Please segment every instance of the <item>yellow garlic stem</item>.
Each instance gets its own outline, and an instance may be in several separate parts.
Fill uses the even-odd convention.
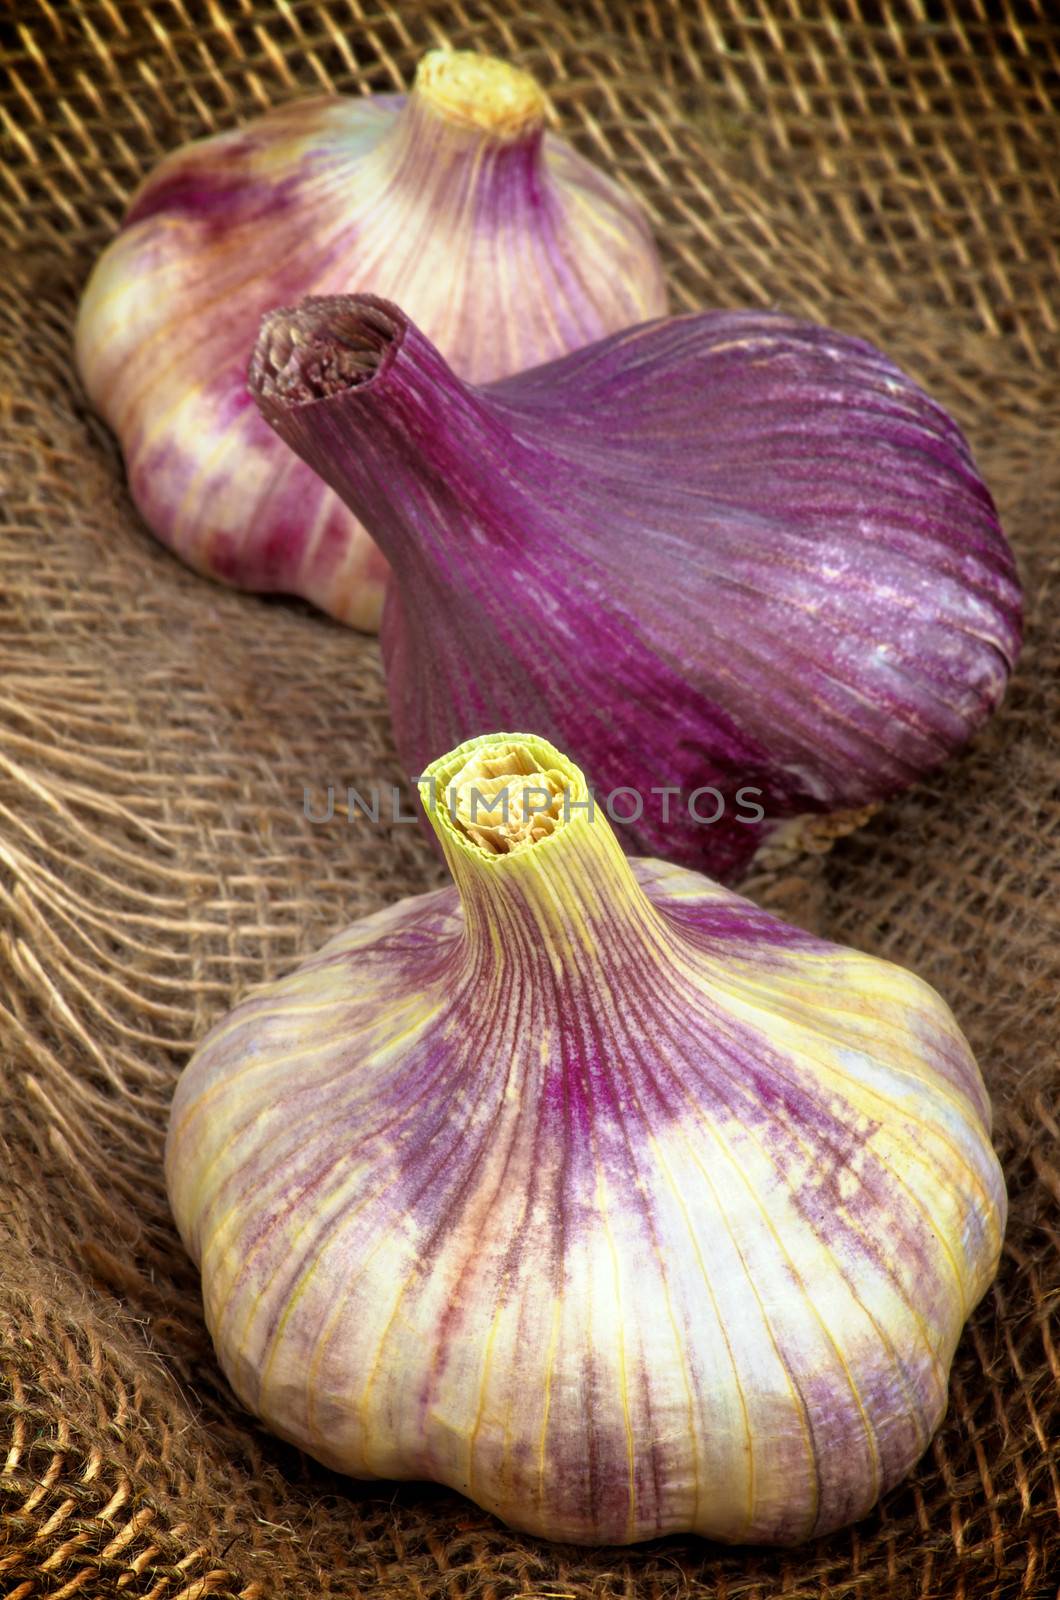
[[[550,835],[567,820],[563,803],[568,788],[565,776],[557,770],[546,768],[526,745],[512,743],[473,753],[449,784],[448,799],[458,827],[487,854],[515,853]]]
[[[419,64],[414,83],[415,98],[452,124],[490,134],[499,141],[516,141],[543,126],[546,107],[544,94],[531,75],[505,61],[470,52],[439,49],[429,52]]]

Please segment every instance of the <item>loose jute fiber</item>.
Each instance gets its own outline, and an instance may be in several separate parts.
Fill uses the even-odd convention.
[[[0,191],[4,527],[0,539],[0,1374],[2,1378],[0,1591],[11,1600],[72,1595],[187,1600],[200,1596],[550,1597],[1045,1597],[1060,1583],[1060,1073],[1056,1064],[1060,983],[1060,405],[1060,164],[1057,160],[1060,31],[1045,0],[687,0],[393,4],[388,0],[27,1],[7,12]],[[415,825],[316,824],[303,813],[304,787],[397,782],[375,646],[295,604],[235,595],[194,576],[154,544],[130,506],[115,445],[89,414],[71,367],[71,326],[79,288],[138,179],[166,149],[300,92],[384,90],[405,84],[423,49],[445,43],[513,56],[548,85],[558,125],[645,201],[663,245],[677,305],[772,305],[872,337],[953,410],[967,430],[1018,552],[1030,597],[1029,646],[1003,713],[966,756],[825,855],[759,874],[755,892],[827,934],[915,967],[951,1001],[977,1051],[994,1098],[1013,1211],[999,1279],[962,1339],[945,1424],[914,1476],[859,1527],[794,1552],[727,1551],[687,1537],[625,1551],[566,1549],[511,1534],[456,1495],[432,1487],[340,1481],[268,1437],[235,1404],[218,1372],[201,1317],[198,1287],[168,1218],[160,1162],[168,1099],[190,1046],[250,983],[279,973],[352,917],[439,881],[439,868]]]

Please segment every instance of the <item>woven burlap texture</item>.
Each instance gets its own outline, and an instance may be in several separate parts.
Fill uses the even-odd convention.
[[[7,36],[0,199],[4,479],[0,579],[0,1189],[1,1591],[12,1600],[73,1595],[179,1600],[218,1596],[541,1597],[1002,1597],[1055,1595],[1059,1569],[1060,1088],[1056,1058],[1060,955],[1060,556],[1057,93],[1058,36],[1042,5],[941,0],[588,0],[584,5],[161,0],[149,7],[40,0],[17,8]],[[427,1486],[340,1481],[269,1438],[234,1403],[213,1361],[197,1288],[168,1216],[160,1165],[168,1098],[191,1045],[249,984],[281,972],[350,919],[441,879],[418,828],[315,825],[303,813],[303,786],[396,782],[376,647],[295,604],[236,595],[193,576],[154,544],[129,505],[115,444],[89,414],[71,367],[71,324],[80,286],[137,180],[167,148],[298,93],[403,86],[424,48],[444,43],[499,52],[526,64],[548,86],[558,126],[644,199],[664,248],[677,304],[772,305],[872,337],[953,409],[967,430],[1019,555],[1030,598],[1029,647],[1003,712],[971,752],[819,860],[761,880],[760,894],[833,936],[915,967],[955,1005],[992,1089],[1013,1209],[1000,1275],[960,1344],[947,1420],[914,1476],[857,1528],[794,1552],[727,1551],[687,1537],[626,1551],[561,1548],[512,1534],[454,1494]]]

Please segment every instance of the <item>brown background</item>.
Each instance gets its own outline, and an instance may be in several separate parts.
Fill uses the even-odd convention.
[[[14,246],[0,273],[4,519],[0,540],[0,1371],[2,1375],[0,1592],[13,1597],[357,1596],[590,1596],[1055,1596],[1059,1566],[1060,1093],[1056,1057],[1060,954],[1060,753],[1057,746],[1060,281],[1057,106],[1060,40],[1045,3],[911,0],[600,0],[580,5],[157,0],[154,5],[36,3],[6,22],[0,231]],[[774,305],[872,337],[951,407],[967,430],[1019,554],[1030,597],[1029,647],[1003,713],[967,756],[822,858],[758,876],[756,892],[833,936],[917,967],[958,1009],[994,1094],[1013,1211],[1001,1272],[957,1354],[949,1417],[913,1479],[856,1529],[793,1553],[727,1552],[688,1537],[630,1551],[574,1551],[510,1534],[458,1497],[430,1486],[344,1483],[272,1441],[235,1407],[214,1367],[195,1284],[169,1222],[159,1165],[167,1102],[189,1046],[248,983],[283,970],[345,921],[440,877],[419,830],[315,827],[302,816],[303,787],[396,779],[375,646],[292,603],[241,598],[194,577],[152,543],[126,499],[117,449],[87,411],[70,367],[70,328],[79,287],[139,176],[170,146],[302,91],[390,89],[405,83],[422,49],[443,42],[511,55],[541,76],[562,130],[642,196],[662,241],[677,304]]]

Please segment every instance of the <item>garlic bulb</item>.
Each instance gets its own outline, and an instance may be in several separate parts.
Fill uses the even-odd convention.
[[[377,627],[387,568],[362,528],[331,492],[278,445],[245,393],[246,363],[264,310],[302,294],[369,287],[401,298],[460,373],[481,382],[548,359],[666,308],[661,266],[641,209],[604,174],[544,128],[544,96],[530,75],[502,61],[472,53],[433,51],[421,63],[410,97],[319,98],[282,107],[236,130],[192,144],[169,156],[135,195],[121,232],[100,259],[85,291],[77,326],[77,360],[87,394],[122,443],[132,497],[154,533],[194,568],[247,589],[298,593],[355,627]]]
[[[628,845],[734,880],[780,819],[863,809],[906,787],[961,746],[998,703],[1020,646],[1021,596],[1011,552],[961,433],[946,413],[868,343],[767,312],[705,312],[647,324],[482,390],[460,382],[402,310],[368,296],[317,300],[267,316],[251,367],[251,388],[271,425],[354,507],[395,568],[382,639],[397,749],[413,774],[439,749],[499,726],[533,726],[571,753],[605,796],[630,785]]]
[[[430,1478],[452,1486],[517,1528],[565,1541],[626,1543],[684,1529],[732,1542],[796,1542],[860,1517],[920,1456],[945,1410],[948,1371],[962,1325],[995,1274],[1005,1218],[1005,1187],[989,1138],[990,1108],[977,1067],[946,1004],[908,971],[807,936],[698,874],[655,860],[628,861],[578,769],[543,739],[502,733],[472,740],[432,765],[420,786],[456,886],[405,900],[341,933],[290,976],[261,988],[209,1033],[180,1080],[171,1113],[166,1174],[178,1229],[202,1271],[206,1319],[234,1391],[276,1431],[333,1468],[363,1478]]]

